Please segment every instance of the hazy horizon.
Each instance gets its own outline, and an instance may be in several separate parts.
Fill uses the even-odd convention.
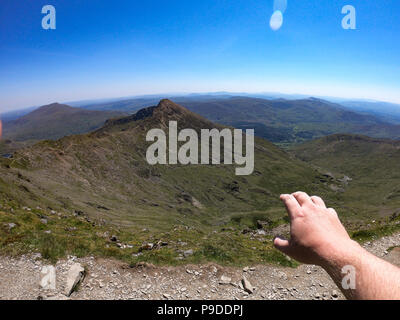
[[[216,91],[214,92],[189,92],[185,93],[181,92],[157,93],[141,94],[128,95],[124,96],[94,98],[86,97],[82,99],[74,100],[55,100],[28,106],[26,105],[22,107],[0,110],[0,118],[2,113],[6,113],[22,111],[55,103],[70,105],[76,107],[99,103],[104,103],[121,101],[133,99],[148,98],[154,97],[157,98],[171,98],[195,96],[206,96],[208,95],[217,97],[220,95],[237,96],[241,96],[243,95],[252,98],[266,95],[261,99],[268,99],[269,94],[271,99],[285,99],[289,100],[313,98],[322,99],[332,102],[346,102],[354,101],[359,102],[382,103],[386,103],[396,105],[398,105],[400,110],[400,103],[389,101],[371,99],[338,97],[339,96],[324,96],[308,94],[296,93],[270,92],[244,92]]]

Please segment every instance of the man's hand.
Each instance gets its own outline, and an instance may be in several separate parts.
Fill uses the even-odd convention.
[[[323,200],[317,196],[309,197],[305,192],[297,192],[291,195],[281,195],[281,199],[285,205],[291,221],[291,240],[284,240],[277,237],[274,241],[275,247],[302,263],[319,265],[325,269],[346,297],[350,299],[400,299],[400,269],[366,251],[357,243],[351,239],[341,223],[335,210],[327,207]],[[355,278],[356,286],[352,288],[342,286],[343,275],[342,271],[344,266],[352,266],[355,271]]]
[[[320,197],[314,196],[310,197],[305,192],[297,192],[290,195],[286,194],[280,197],[284,203],[289,214],[291,227],[291,236],[290,240],[285,240],[277,238],[273,241],[276,248],[300,262],[310,264],[323,265],[334,257],[332,256],[343,250],[355,245],[341,223],[335,210],[331,208],[327,208],[324,202]]]

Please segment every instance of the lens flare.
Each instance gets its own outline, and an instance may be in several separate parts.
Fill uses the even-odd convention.
[[[273,31],[277,31],[278,30],[282,27],[283,21],[283,16],[282,12],[278,10],[279,11],[275,11],[271,17],[270,22],[270,26]]]
[[[283,15],[287,8],[287,0],[274,0],[273,7],[273,13],[270,19],[270,27],[273,31],[277,31],[278,30],[282,27],[283,23]]]

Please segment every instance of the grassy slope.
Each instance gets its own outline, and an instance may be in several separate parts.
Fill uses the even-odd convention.
[[[336,177],[341,178],[345,175],[352,178],[345,190],[338,198],[344,202],[352,205],[359,210],[358,215],[368,216],[377,214],[384,216],[390,215],[400,210],[400,142],[396,141],[368,138],[370,137],[355,135],[345,135],[340,134],[326,137],[297,146],[292,151],[301,159],[333,173]]]
[[[286,214],[278,199],[279,193],[300,190],[320,194],[334,202],[336,195],[327,186],[319,172],[300,161],[292,159],[290,155],[265,140],[256,138],[255,173],[247,177],[239,177],[234,175],[234,166],[149,166],[145,161],[145,152],[149,144],[145,142],[145,134],[151,128],[164,127],[168,120],[177,120],[181,128],[192,127],[196,129],[219,127],[204,119],[165,100],[154,112],[152,117],[138,120],[133,116],[119,120],[110,121],[98,131],[88,134],[66,137],[57,141],[44,141],[16,153],[13,159],[1,159],[0,196],[5,209],[1,221],[18,223],[18,227],[4,234],[2,251],[6,252],[17,246],[38,248],[49,256],[54,258],[66,253],[74,252],[81,255],[93,251],[106,256],[110,252],[127,260],[143,259],[158,262],[180,262],[176,258],[180,249],[191,248],[196,252],[184,262],[214,261],[237,264],[254,261],[288,261],[272,249],[269,241],[255,239],[240,232],[246,226],[254,227],[257,219],[268,219],[281,224]],[[162,250],[147,252],[139,258],[132,258],[131,254],[137,252],[142,241],[166,240],[171,244]],[[133,248],[122,252],[100,235],[104,229],[110,233],[117,232],[123,241],[132,244]],[[49,213],[52,209],[61,212],[65,218],[52,217]],[[66,229],[73,227],[76,222],[80,224],[77,232],[65,233]],[[44,215],[50,218],[48,225],[41,225],[39,217]],[[200,209],[192,204],[191,197],[196,199],[204,206]],[[74,212],[79,212],[85,221],[73,217]],[[55,247],[46,248],[50,237]],[[22,210],[22,206],[29,206],[33,211]],[[22,241],[14,241],[9,239],[21,237]],[[52,230],[51,235],[43,232],[47,230]],[[181,248],[180,242],[188,243]]]
[[[0,171],[0,226],[3,231],[0,235],[0,252],[9,254],[38,250],[47,258],[54,260],[66,254],[110,256],[132,263],[143,261],[172,264],[214,261],[225,264],[243,265],[251,263],[276,262],[286,265],[294,265],[271,247],[271,237],[259,237],[241,232],[245,227],[255,228],[256,220],[271,220],[271,228],[285,221],[286,213],[278,199],[280,193],[301,190],[324,197],[329,205],[337,208],[342,217],[350,217],[350,225],[357,229],[359,220],[364,218],[360,213],[360,201],[348,201],[356,196],[350,187],[343,193],[330,189],[333,184],[336,189],[346,187],[335,179],[324,176],[317,170],[291,156],[265,140],[256,139],[256,168],[253,175],[246,177],[234,176],[234,166],[160,166],[150,167],[144,160],[147,144],[144,137],[149,128],[164,127],[168,120],[177,120],[182,128],[192,127],[196,129],[218,126],[167,101],[157,108],[150,118],[138,119],[133,116],[119,120],[110,121],[101,129],[89,134],[66,137],[57,141],[45,141],[16,153],[14,159],[2,159]],[[167,241],[168,245],[157,250],[145,251],[139,256],[131,255],[139,253],[142,242]],[[120,249],[108,239],[114,233],[124,242],[133,248]],[[191,248],[195,254],[181,261],[180,253]],[[190,203],[191,196],[201,202],[203,208],[199,208]],[[377,224],[375,234],[388,232],[383,225]],[[379,204],[373,202],[368,211],[372,214]],[[8,230],[6,223],[17,223],[15,228]],[[371,235],[366,232],[357,235],[363,239]],[[49,222],[45,225],[39,220],[46,216]],[[52,215],[50,210],[56,210],[60,215]],[[394,202],[386,202],[390,210]],[[29,206],[32,210],[27,210],[22,207]],[[74,212],[80,214],[74,218]]]
[[[287,154],[270,143],[261,139],[256,139],[255,173],[247,177],[239,177],[234,174],[234,166],[149,166],[145,160],[145,153],[148,145],[145,141],[145,135],[149,129],[162,126],[172,119],[178,120],[181,127],[212,128],[216,125],[185,110],[180,114],[174,111],[168,115],[168,111],[161,110],[152,117],[137,121],[130,121],[122,124],[111,122],[99,131],[85,135],[67,137],[57,141],[46,141],[16,153],[15,158],[10,161],[10,166],[15,169],[6,170],[5,175],[15,183],[23,183],[29,191],[31,197],[43,198],[54,206],[77,210],[117,223],[130,224],[152,225],[157,217],[157,227],[186,220],[192,223],[196,221],[202,222],[228,219],[229,215],[243,212],[266,211],[273,211],[280,206],[278,195],[283,192],[302,190],[334,197],[334,193],[321,183],[321,175],[315,170],[301,162],[293,159]],[[198,209],[182,198],[182,193],[186,193],[203,203],[204,210]],[[18,174],[24,178],[14,177]]]

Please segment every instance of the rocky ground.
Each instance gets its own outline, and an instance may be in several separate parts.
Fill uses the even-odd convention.
[[[66,260],[60,261],[53,267],[46,265],[39,255],[31,255],[18,258],[0,257],[0,299],[163,299],[223,299],[318,299],[322,300],[339,299],[345,299],[325,271],[318,267],[302,265],[295,269],[266,265],[249,266],[243,269],[226,267],[213,264],[203,265],[191,265],[176,267],[161,267],[144,264],[131,268],[125,264],[114,260],[96,259],[92,257],[80,258],[70,257]],[[400,266],[400,248],[388,251],[391,247],[400,246],[400,233],[363,245],[367,250]],[[69,294],[74,286],[74,291]]]

